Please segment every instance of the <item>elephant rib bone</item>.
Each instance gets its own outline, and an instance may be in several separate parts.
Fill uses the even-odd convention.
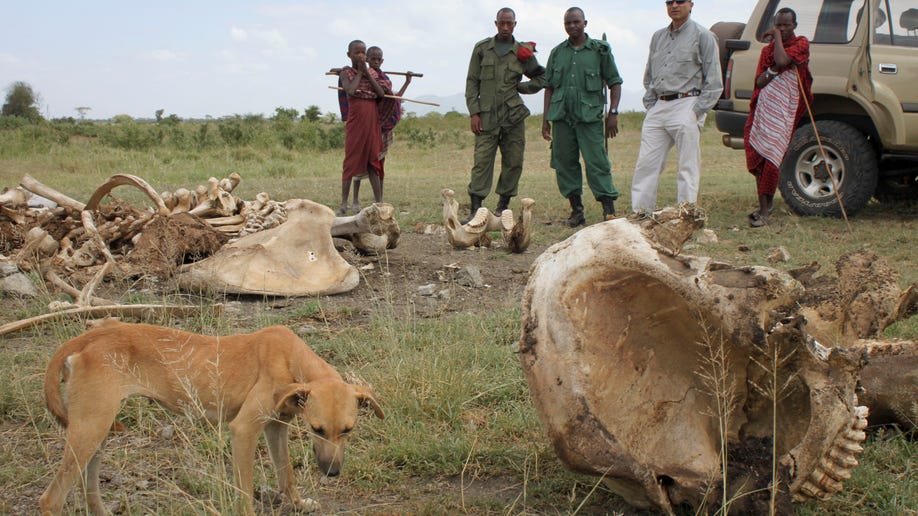
[[[144,180],[140,177],[128,174],[114,174],[93,193],[85,207],[86,210],[93,211],[97,210],[100,202],[107,195],[116,187],[124,185],[133,186],[148,196],[156,206],[156,212],[164,216],[168,216],[169,212],[161,196]]]

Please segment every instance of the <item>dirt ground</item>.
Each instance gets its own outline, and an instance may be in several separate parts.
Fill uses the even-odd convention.
[[[396,316],[437,317],[457,313],[487,313],[495,309],[519,305],[527,279],[530,266],[546,246],[532,245],[523,253],[515,254],[504,248],[499,238],[488,248],[455,249],[448,242],[441,229],[418,228],[402,232],[397,248],[379,256],[364,256],[346,251],[342,253],[348,261],[358,267],[362,277],[359,286],[349,293],[321,298],[325,307],[359,307],[358,313],[360,318],[375,316],[375,307],[384,304],[391,307]]]

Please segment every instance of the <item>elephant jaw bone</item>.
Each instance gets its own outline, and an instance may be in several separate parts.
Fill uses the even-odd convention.
[[[700,508],[720,474],[722,437],[730,444],[743,444],[747,438],[770,434],[771,418],[762,413],[748,413],[766,406],[749,380],[756,362],[766,363],[766,315],[793,305],[803,293],[802,286],[785,273],[765,267],[734,267],[704,257],[678,257],[678,240],[651,241],[651,236],[691,234],[689,227],[697,226],[699,217],[688,212],[664,231],[653,232],[653,221],[634,224],[623,218],[584,228],[566,240],[549,248],[534,262],[524,298],[520,358],[538,415],[559,457],[571,470],[602,476],[607,485],[634,506],[668,511],[685,502]],[[853,398],[829,405],[826,413],[810,408],[806,388],[800,388],[791,403],[780,405],[781,428],[802,429],[775,444],[779,456],[797,454],[794,486],[802,488],[825,456],[838,446],[849,446],[842,438],[861,421]],[[735,392],[724,420],[710,416],[717,413],[716,391],[706,383],[704,349],[723,341],[722,363],[727,372],[724,392]],[[811,390],[828,393],[816,372],[796,371]],[[853,392],[856,378],[848,371],[838,379],[844,392]],[[836,371],[819,362],[818,372]],[[799,359],[795,363],[807,368],[813,365]],[[731,457],[731,464],[743,459]]]
[[[795,502],[802,502],[811,499],[825,500],[843,489],[842,482],[851,476],[850,470],[859,464],[855,457],[863,450],[860,445],[866,438],[868,407],[860,406],[856,392],[859,376],[866,363],[867,350],[847,350],[823,347],[806,332],[806,320],[803,315],[795,314],[777,323],[767,335],[768,349],[774,350],[790,362],[785,366],[794,372],[783,380],[786,389],[777,405],[779,438],[776,443],[782,465],[788,468],[792,479],[789,488]],[[793,411],[802,398],[809,401],[808,419],[797,421],[782,421],[785,412]],[[747,433],[757,432],[762,436],[764,427],[770,423],[770,413],[768,420],[750,418]],[[772,399],[750,400],[749,406],[772,404]]]
[[[503,232],[504,241],[509,250],[514,253],[522,253],[527,249],[531,241],[532,207],[536,201],[530,198],[523,198],[521,201],[521,210],[519,220],[513,224],[511,230]],[[512,223],[512,212],[505,209],[501,216],[502,219],[508,215]]]
[[[449,243],[455,248],[459,249],[475,246],[488,247],[492,242],[487,232],[479,229],[482,225],[487,223],[488,217],[488,208],[479,208],[469,222],[464,225],[460,223],[458,216],[459,203],[454,199],[455,193],[452,189],[442,189],[441,194],[444,200],[443,209],[444,225]]]
[[[443,212],[444,224],[449,242],[454,248],[465,248],[475,246],[488,247],[491,243],[491,239],[488,233],[500,231],[506,246],[514,253],[521,253],[527,249],[531,239],[531,226],[532,216],[531,211],[534,200],[527,198],[521,200],[522,208],[519,222],[515,222],[512,210],[506,209],[498,216],[486,208],[479,208],[471,219],[465,224],[460,223],[458,217],[458,203],[455,199],[455,192],[450,189],[445,189],[440,192],[444,199]]]
[[[219,293],[274,295],[279,296],[304,296],[333,294],[351,291],[359,282],[359,272],[341,257],[334,248],[331,232],[335,219],[333,211],[327,207],[304,199],[295,199],[285,202],[286,221],[276,227],[248,235],[223,246],[216,254],[203,260],[184,266],[178,277],[179,287],[190,290],[202,290]]]

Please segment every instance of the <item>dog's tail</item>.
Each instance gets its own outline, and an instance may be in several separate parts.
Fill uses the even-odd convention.
[[[50,360],[45,374],[44,385],[44,390],[46,405],[48,409],[62,427],[66,428],[68,424],[67,411],[63,400],[61,383],[66,382],[70,374],[66,362],[71,355],[83,349],[88,341],[84,334],[62,344],[53,355]]]

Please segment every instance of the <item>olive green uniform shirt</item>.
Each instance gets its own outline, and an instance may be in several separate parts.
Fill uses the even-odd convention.
[[[610,86],[623,82],[616,67],[610,46],[607,42],[587,37],[586,43],[576,48],[567,40],[558,45],[551,51],[546,68],[545,86],[553,90],[546,117],[548,121],[565,121],[572,124],[579,122],[594,122],[603,120],[603,111],[606,100],[603,90],[603,83]]]
[[[514,39],[511,50],[501,56],[496,47],[496,37],[490,37],[477,43],[473,50],[468,69],[465,94],[469,115],[480,114],[483,131],[489,131],[498,127],[512,125],[523,121],[530,113],[519,94],[534,94],[542,89],[546,70],[538,62],[534,55],[522,63],[517,56],[521,44]],[[522,81],[524,75],[530,81]]]

